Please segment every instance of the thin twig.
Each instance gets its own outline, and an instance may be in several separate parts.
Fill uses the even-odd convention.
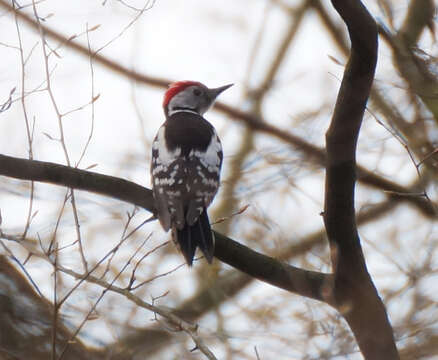
[[[91,123],[89,135],[87,141],[77,162],[75,167],[78,167],[86,152],[92,139],[94,130],[95,112],[95,101],[98,99],[99,95],[95,95],[94,72],[93,62],[93,58],[90,54],[89,59],[90,70],[91,82],[91,99],[89,104],[91,104]],[[86,29],[87,41],[88,49],[91,55],[91,46],[90,42],[89,33],[88,23],[87,22]]]
[[[143,14],[145,12],[152,8],[155,2],[155,0],[150,0],[145,3],[145,5],[131,21],[113,38],[93,53],[93,56],[98,53],[111,44],[123,35],[135,22],[139,20],[139,19]]]
[[[204,343],[201,337],[197,333],[197,325],[191,324],[185,321],[174,314],[168,309],[150,304],[133,294],[130,290],[115,285],[104,280],[91,275],[87,276],[87,281],[98,285],[104,288],[104,291],[111,291],[122,295],[126,298],[134,303],[138,306],[151,311],[156,314],[160,315],[177,328],[182,330],[190,336],[195,343],[197,348],[209,359],[216,359],[213,354]],[[70,269],[59,267],[58,269],[63,272],[78,279],[82,280],[83,276]]]
[[[54,110],[57,116],[58,121],[59,135],[60,136],[59,140],[68,166],[71,166],[70,160],[65,141],[65,138],[62,120],[62,115],[59,109],[52,90],[49,68],[48,55],[46,49],[47,43],[45,38],[45,34],[38,15],[35,3],[35,0],[32,0],[33,4],[33,11],[38,27],[42,41],[42,49],[44,60],[44,64],[46,76],[46,82],[47,86],[46,89],[48,93]],[[71,189],[71,202],[75,224],[75,228],[78,241],[78,245],[83,267],[86,272],[88,267],[82,243],[82,239],[80,230],[80,226],[74,191],[75,190]]]
[[[400,145],[404,148],[408,155],[412,164],[414,165],[419,182],[420,184],[424,183],[421,175],[420,168],[421,164],[426,160],[423,160],[417,163],[415,159],[413,154],[408,145],[399,134],[388,126],[382,121],[367,107],[367,111],[373,116],[377,123],[383,127],[387,132],[391,134],[391,136],[395,138]],[[428,195],[426,189],[425,185],[423,184],[422,193],[404,193],[389,191],[385,192],[398,195],[409,196],[422,196],[430,203],[431,207],[435,208],[438,215],[438,210],[435,206],[433,202]]]
[[[28,143],[28,157],[31,161],[33,158],[33,151],[32,147],[33,143],[33,136],[28,118],[25,100],[25,80],[26,74],[25,69],[25,65],[28,59],[31,55],[35,47],[32,48],[29,54],[27,59],[24,58],[24,53],[22,40],[21,35],[20,26],[19,28],[17,13],[15,13],[14,18],[17,35],[19,46],[19,51],[21,63],[21,105],[25,122],[26,131]],[[31,218],[33,210],[34,190],[34,181],[31,181],[30,197],[29,202],[27,218],[24,230],[23,231],[22,237],[25,238],[29,229],[31,222]],[[12,91],[9,99],[11,100]],[[14,8],[16,3],[13,3]]]
[[[148,219],[143,222],[134,229],[128,234],[120,240],[116,246],[114,247],[104,256],[85,274],[81,277],[80,281],[73,286],[64,296],[59,302],[60,306],[64,303],[67,299],[83,282],[87,280],[96,269],[110,256],[115,252],[117,252],[124,242],[128,239],[139,229],[147,222],[151,220]]]
[[[56,360],[57,358],[56,353],[57,333],[58,315],[60,308],[58,305],[57,288],[57,282],[58,278],[57,276],[58,268],[57,270],[58,260],[58,244],[56,241],[54,251],[53,274],[53,307],[52,312],[53,310],[52,327],[52,350],[51,354],[52,360]]]
[[[141,283],[137,285],[130,288],[132,290],[136,290],[141,287],[148,283],[149,283],[157,279],[168,275],[178,270],[186,265],[187,264],[183,263],[166,272],[155,276],[151,278],[141,282]],[[160,246],[155,248],[155,250],[164,245],[166,245],[169,243],[167,242],[160,245]]]
[[[58,214],[54,230],[53,229],[53,234],[51,238],[47,252],[50,256],[52,249],[56,241],[57,233],[61,220],[62,217],[64,213],[66,203],[70,196],[70,191],[71,190],[67,189],[63,202]]]
[[[62,358],[69,346],[72,341],[74,340],[89,318],[89,316],[93,313],[104,296],[108,290],[109,287],[113,285],[122,274],[125,270],[130,264],[133,259],[141,248],[140,246],[131,256],[128,260],[123,266],[113,279],[108,285],[101,293],[101,294],[94,303],[86,315],[83,320],[71,335],[69,340],[66,343],[62,351],[61,352],[60,359]],[[149,237],[144,241],[146,242],[150,237]]]
[[[127,212],[127,220],[125,224],[121,235],[120,240],[122,240],[126,235],[127,230],[131,222],[137,211],[137,207],[134,207],[132,213]],[[116,253],[115,251],[109,258],[107,263],[106,266],[106,267],[101,276],[101,278],[104,278],[109,271],[112,263],[112,261]]]
[[[44,298],[43,294],[42,293],[37,285],[25,267],[13,253],[4,243],[3,241],[0,241],[0,243],[5,250],[9,255],[13,261],[17,264],[26,276],[29,281],[37,292],[40,297]],[[8,240],[12,240],[6,236],[5,236],[0,230],[0,236]],[[21,240],[21,235],[15,237],[17,241],[21,243],[20,238]]]

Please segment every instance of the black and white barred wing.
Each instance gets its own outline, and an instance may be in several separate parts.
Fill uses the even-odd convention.
[[[164,230],[168,231],[172,225],[177,225],[181,228],[185,225],[183,206],[181,200],[183,193],[181,188],[184,181],[184,172],[182,164],[181,149],[177,148],[171,151],[167,148],[164,137],[165,126],[161,126],[154,140],[152,148],[152,160],[151,173],[153,189],[153,193],[157,209],[157,215]]]
[[[188,162],[189,175],[188,180],[190,187],[190,191],[192,195],[187,209],[186,220],[189,226],[196,222],[200,215],[211,203],[218,190],[220,181],[220,172],[223,158],[221,142],[215,132],[206,151],[196,150],[192,150],[189,155]]]

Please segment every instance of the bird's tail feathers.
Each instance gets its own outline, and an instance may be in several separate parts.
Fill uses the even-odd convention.
[[[199,247],[208,262],[211,263],[213,258],[214,250],[214,239],[206,210],[204,209],[199,218],[193,225],[189,226],[188,223],[182,230],[176,229],[175,232],[176,242],[178,243],[179,247],[185,258],[188,265],[191,266],[193,262],[194,254],[195,256],[196,247]]]

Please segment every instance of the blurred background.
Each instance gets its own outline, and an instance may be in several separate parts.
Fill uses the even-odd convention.
[[[161,103],[168,82],[187,79],[200,81],[212,88],[233,82],[235,86],[221,95],[219,101],[295,136],[300,141],[286,142],[267,132],[259,132],[223,111],[212,110],[205,116],[215,126],[223,142],[224,160],[221,188],[209,212],[215,229],[255,250],[306,269],[330,272],[330,258],[323,227],[324,171],[322,160],[325,132],[329,124],[348,53],[349,41],[344,24],[329,3],[312,0],[209,1],[79,0],[72,2],[49,1],[0,1],[0,154],[68,165],[126,179],[150,188],[149,164],[153,137],[164,119]],[[79,338],[70,344],[91,358],[126,359],[200,359],[206,356],[195,350],[192,338],[126,295],[103,290],[110,284],[125,288],[138,298],[199,325],[198,334],[219,359],[361,359],[351,332],[336,311],[323,304],[289,293],[253,279],[217,261],[210,267],[200,258],[191,270],[156,221],[136,229],[151,213],[122,202],[91,193],[0,177],[1,253],[10,259],[5,264],[23,275],[35,292],[32,302],[57,303],[57,321],[66,338]],[[437,261],[438,89],[435,2],[428,0],[369,0],[364,2],[380,26],[379,60],[374,85],[358,143],[357,162],[373,176],[372,181],[359,174],[356,195],[359,230],[369,270],[386,306],[403,359],[434,359],[438,354]],[[10,349],[12,358],[23,358],[36,346],[29,338],[38,335],[49,355],[54,334],[28,329],[28,340]],[[1,307],[30,308],[18,286],[7,287],[15,305],[0,303]],[[41,310],[33,310],[34,322],[22,325],[48,328],[53,318]],[[98,281],[76,282],[87,268]],[[34,23],[33,27],[9,8],[18,8]],[[52,30],[58,37],[38,31],[38,24]],[[71,44],[79,44],[90,53],[81,52]],[[57,248],[56,256],[46,257],[48,251]],[[59,268],[54,272],[54,258]]]

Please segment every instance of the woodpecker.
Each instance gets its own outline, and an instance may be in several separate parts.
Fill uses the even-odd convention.
[[[192,81],[178,81],[170,85],[164,96],[163,108],[166,119],[158,131],[152,145],[151,175],[157,216],[163,228],[166,232],[171,229],[174,242],[178,245],[188,265],[192,265],[196,247],[200,248],[208,262],[212,262],[214,251],[214,239],[211,230],[207,210],[218,190],[223,156],[221,142],[214,128],[202,115],[211,107],[218,95],[233,85],[231,84],[216,88],[208,88],[200,82]]]

